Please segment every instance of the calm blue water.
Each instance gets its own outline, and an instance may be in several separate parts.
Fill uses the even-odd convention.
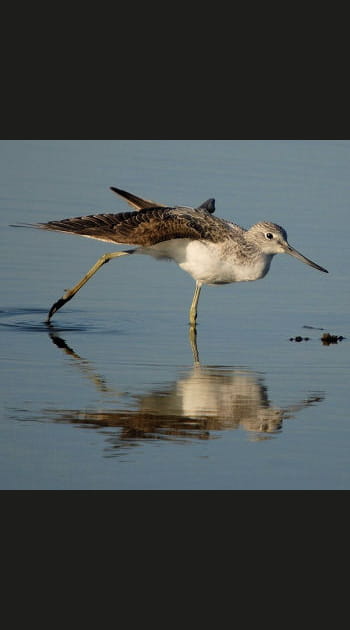
[[[1,403],[0,432],[0,489],[350,489],[349,305],[350,141],[86,141],[0,141],[1,259],[0,337]],[[167,204],[198,205],[210,196],[216,198],[216,214],[247,227],[265,218],[286,228],[291,245],[330,271],[325,275],[287,256],[276,256],[267,277],[259,282],[204,288],[200,297],[197,348],[201,364],[195,364],[187,323],[194,287],[193,280],[173,264],[136,256],[112,260],[53,319],[51,329],[43,324],[49,307],[90,268],[102,253],[112,250],[108,244],[67,235],[8,227],[12,223],[44,221],[99,212],[130,209],[107,189],[111,184]],[[320,338],[325,331],[347,339],[325,347]],[[299,335],[310,339],[297,343],[289,340]]]

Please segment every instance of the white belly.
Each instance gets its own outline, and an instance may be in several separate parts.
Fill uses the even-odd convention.
[[[244,281],[249,281],[261,278],[268,272],[272,257],[271,255],[262,254],[249,264],[241,263],[231,257],[226,253],[217,245],[213,243],[205,243],[198,241],[192,241],[188,239],[175,239],[163,242],[149,248],[143,248],[137,251],[141,253],[148,254],[156,258],[168,258],[174,260],[182,269],[188,273],[197,281],[203,284],[223,284]]]

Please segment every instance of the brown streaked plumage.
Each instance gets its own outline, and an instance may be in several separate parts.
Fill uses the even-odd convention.
[[[45,223],[37,223],[35,227],[52,231],[66,232],[118,244],[130,244],[148,247],[158,243],[175,239],[205,240],[213,242],[219,242],[231,236],[226,224],[223,220],[213,217],[203,209],[201,211],[182,207],[173,208],[167,207],[152,207],[136,211],[114,214],[106,214],[90,215]]]
[[[128,203],[138,209],[132,212],[97,214],[35,224],[33,227],[37,227],[41,229],[70,233],[118,244],[131,244],[146,247],[165,241],[176,239],[207,240],[213,242],[219,242],[230,234],[226,221],[210,216],[214,211],[214,200],[210,199],[196,209],[188,207],[170,207],[137,197],[125,191],[115,188],[110,189],[126,199]]]
[[[73,297],[88,280],[106,263],[113,258],[133,254],[147,254],[159,259],[166,258],[173,260],[195,279],[196,286],[190,310],[190,323],[193,328],[196,324],[198,299],[203,284],[222,284],[255,280],[264,277],[269,270],[273,256],[278,253],[287,253],[307,264],[323,272],[327,271],[292,248],[287,241],[287,234],[283,228],[271,222],[260,222],[246,230],[232,222],[213,216],[215,205],[214,199],[209,199],[196,208],[181,206],[172,207],[149,200],[144,199],[120,189],[114,187],[110,189],[126,200],[134,210],[130,212],[97,214],[35,224],[31,226],[46,230],[64,232],[117,244],[137,245],[135,249],[127,250],[104,254],[79,282],[51,307],[48,317],[49,322],[54,313]]]

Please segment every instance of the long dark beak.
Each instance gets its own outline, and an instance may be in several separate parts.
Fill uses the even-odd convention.
[[[285,252],[289,254],[299,260],[318,270],[327,273],[329,272],[324,268],[315,263],[300,253],[288,244],[285,250]]]

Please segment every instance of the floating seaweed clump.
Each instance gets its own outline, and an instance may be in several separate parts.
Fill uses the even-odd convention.
[[[324,346],[325,345],[336,344],[344,339],[344,337],[340,335],[341,336],[333,335],[329,334],[331,333],[324,333],[321,338],[321,340]]]

